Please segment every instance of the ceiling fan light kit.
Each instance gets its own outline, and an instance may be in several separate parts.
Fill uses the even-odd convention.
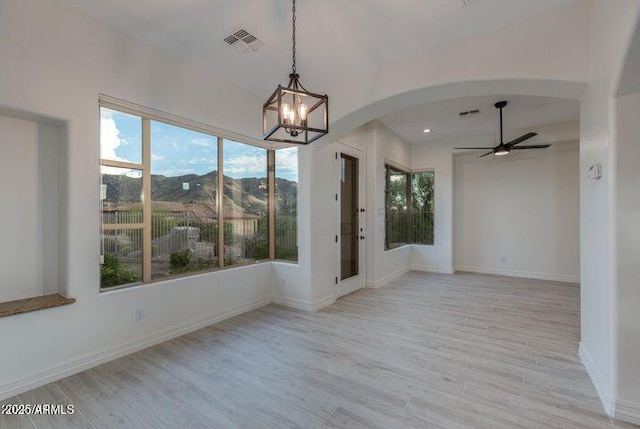
[[[506,101],[501,101],[493,105],[499,110],[500,124],[500,145],[493,147],[455,147],[454,149],[476,150],[479,149],[490,149],[491,151],[478,157],[481,158],[490,155],[501,156],[505,156],[510,154],[512,150],[541,149],[547,148],[551,146],[550,144],[519,146],[515,146],[521,143],[536,136],[537,133],[530,132],[508,143],[504,143],[503,138],[503,114],[502,110],[507,106],[508,102]]]
[[[296,0],[292,0],[292,71],[289,75],[289,84],[285,87],[279,85],[263,106],[263,140],[299,144],[308,144],[328,133],[328,96],[309,92],[300,82],[300,78],[296,68]]]

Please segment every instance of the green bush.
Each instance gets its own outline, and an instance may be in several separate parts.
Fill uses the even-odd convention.
[[[188,271],[191,259],[191,253],[190,249],[184,249],[186,250],[171,253],[170,258],[171,273],[180,273]]]
[[[133,269],[124,268],[116,256],[109,254],[104,254],[104,264],[100,265],[101,283],[101,287],[111,287],[123,284],[141,281],[139,276]]]

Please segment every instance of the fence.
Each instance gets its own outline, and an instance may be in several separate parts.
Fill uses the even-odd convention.
[[[389,248],[393,248],[409,243],[433,245],[434,241],[434,221],[433,213],[421,211],[413,210],[411,214],[411,237],[408,237],[409,224],[409,220],[406,212],[398,211],[394,211],[389,214],[389,223],[387,231],[388,237]]]
[[[280,214],[276,213],[275,222],[275,235],[276,259],[294,261],[298,260],[297,227],[297,218],[296,214]]]
[[[218,226],[217,217],[199,217],[190,211],[174,212],[153,210],[151,224],[152,248],[152,257],[156,260],[166,259],[173,253],[190,250],[193,258],[212,262],[218,258]],[[263,260],[268,258],[268,225],[267,216],[243,215],[224,220],[224,256],[226,264],[232,265],[252,260]],[[118,255],[122,258],[141,258],[141,229],[110,231],[103,231],[103,244],[106,253]],[[297,219],[295,215],[287,215],[277,214],[276,219],[276,233],[275,238],[277,259],[297,260]],[[109,211],[102,214],[104,224],[143,224],[142,211]],[[139,236],[132,247],[130,236],[135,232]],[[131,254],[133,248],[137,253]]]

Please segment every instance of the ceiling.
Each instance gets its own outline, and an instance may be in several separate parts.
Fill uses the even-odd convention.
[[[579,120],[580,106],[578,101],[555,98],[526,96],[481,96],[454,99],[425,104],[401,110],[379,118],[384,125],[406,140],[414,144],[447,141],[457,145],[462,141],[485,142],[499,143],[499,111],[493,106],[497,101],[505,100],[510,103],[503,109],[504,141],[507,142],[516,138],[528,131],[539,132],[539,136],[527,142],[532,143],[539,141],[552,141],[559,138],[557,134],[542,130],[540,126]],[[479,108],[480,114],[461,118],[458,113]],[[433,132],[426,134],[422,131],[427,127]]]
[[[406,61],[418,55],[429,55],[429,50],[456,41],[488,33],[537,15],[569,6],[584,0],[478,0],[465,7],[462,0],[297,0],[298,69],[303,85],[312,91],[331,93],[330,87],[365,70],[381,69],[387,64]],[[254,93],[259,99],[266,98],[279,83],[286,84],[291,65],[291,1],[284,0],[62,0],[101,21],[174,56],[210,69],[213,78],[229,82]],[[497,141],[499,137],[498,116],[492,104],[504,98],[511,102],[505,111],[505,141],[520,136],[509,132],[545,124],[577,120],[579,116],[579,104],[574,101],[537,97],[500,97],[463,98],[413,107],[380,118],[381,122],[411,143],[450,141],[483,136],[485,141]],[[250,53],[240,52],[224,43],[223,39],[239,27],[248,30],[264,43],[261,49]],[[480,115],[463,119],[457,115],[461,110],[481,109]],[[429,127],[434,131],[427,136],[421,131]],[[536,140],[545,139],[541,134]]]
[[[328,87],[348,74],[353,77],[360,71],[369,70],[391,62],[408,60],[417,55],[424,55],[428,49],[455,41],[493,31],[539,14],[568,6],[583,0],[478,0],[465,7],[462,0],[297,0],[298,31],[298,67],[303,83],[309,90],[330,93]],[[291,0],[62,0],[105,23],[179,58],[208,67],[214,76],[253,92],[260,98],[267,97],[279,83],[285,83],[291,66],[291,11]],[[241,53],[225,44],[222,39],[238,28],[245,28],[265,43],[257,52]]]

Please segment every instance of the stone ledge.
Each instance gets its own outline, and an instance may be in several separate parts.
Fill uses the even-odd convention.
[[[35,297],[0,303],[0,317],[6,317],[18,314],[66,305],[76,303],[76,298],[68,298],[58,294],[51,294],[42,296]]]

